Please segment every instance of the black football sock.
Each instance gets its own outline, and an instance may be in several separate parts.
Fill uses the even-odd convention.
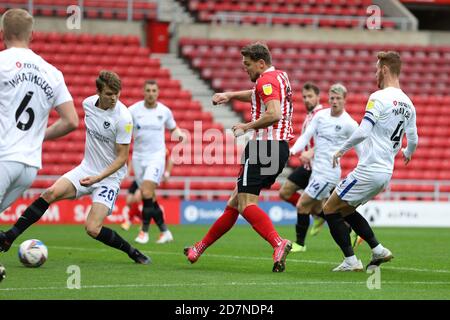
[[[18,220],[12,228],[6,232],[6,236],[7,236],[9,240],[13,241],[28,228],[33,224],[39,220],[48,208],[49,204],[41,197],[40,197],[32,203],[24,212],[19,218]]]
[[[296,241],[299,245],[304,246],[305,244],[305,240],[308,228],[309,228],[310,221],[309,214],[303,214],[299,213],[297,214],[296,235]]]
[[[344,218],[346,222],[350,225],[353,230],[368,243],[371,248],[374,248],[379,245],[379,243],[376,238],[370,226],[364,217],[356,211],[349,215]]]
[[[164,221],[164,218],[163,213],[157,201],[155,201],[154,204],[154,210],[155,208],[154,217],[155,223],[156,223],[160,231],[163,232],[167,231],[168,229]]]
[[[345,256],[346,257],[354,256],[354,252],[352,248],[348,228],[344,222],[344,220],[341,215],[337,213],[327,214],[326,213],[325,218],[327,222],[332,236],[335,241],[341,249]]]
[[[151,199],[143,199],[142,219],[142,231],[147,232],[148,232],[151,220],[154,215],[154,206],[153,199],[149,198]]]
[[[128,254],[129,255],[133,253],[134,249],[127,241],[122,238],[119,234],[112,230],[106,227],[102,227],[101,231],[100,232],[95,239],[109,246],[120,250]]]

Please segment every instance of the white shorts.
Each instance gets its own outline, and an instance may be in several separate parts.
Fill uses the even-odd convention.
[[[314,176],[313,174],[309,180],[308,186],[306,187],[305,192],[307,195],[316,200],[322,200],[329,197],[331,193],[331,190],[337,185],[334,183],[328,182],[324,179],[319,176]]]
[[[392,174],[386,173],[374,173],[370,172],[364,173],[358,173],[354,170],[343,180],[339,184],[336,188],[336,192],[339,197],[350,205],[354,207],[364,204],[373,198],[387,187],[390,181]]]
[[[0,161],[0,171],[2,175],[0,181],[0,213],[7,209],[17,198],[23,194],[23,192],[29,188],[33,182],[37,174],[38,168],[29,166],[23,163],[11,161]]]
[[[94,203],[99,203],[104,205],[109,208],[108,216],[112,212],[117,197],[120,189],[120,181],[117,179],[110,179],[106,178],[99,182],[92,185],[93,186],[88,187],[80,186],[80,179],[93,175],[87,172],[80,166],[76,167],[62,176],[68,179],[74,186],[76,190],[76,197],[77,199],[87,194],[91,194],[93,204]]]
[[[165,157],[156,158],[149,160],[133,160],[133,168],[136,182],[140,186],[144,180],[155,182],[158,186],[164,173],[165,167]]]

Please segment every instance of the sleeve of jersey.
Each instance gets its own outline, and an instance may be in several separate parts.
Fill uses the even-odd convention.
[[[65,83],[64,78],[61,73],[60,76],[60,84],[55,88],[55,98],[54,107],[58,106],[64,103],[69,101],[73,101],[73,99]]]
[[[410,157],[415,151],[417,147],[419,138],[418,137],[416,122],[416,116],[414,111],[411,116],[411,118],[408,122],[406,126],[405,131],[407,139],[407,146],[405,150],[405,156]]]
[[[377,100],[371,96],[368,101],[366,106],[364,118],[365,119],[374,125],[378,120],[382,110],[382,104]]]
[[[169,109],[168,111],[168,117],[165,123],[165,127],[170,130],[171,130],[175,129],[177,125],[172,112]]]
[[[315,132],[317,127],[317,119],[318,117],[316,115],[306,129],[304,133],[300,136],[290,150],[291,155],[292,154],[296,154],[304,149],[308,143],[311,139]]]
[[[131,143],[133,128],[133,123],[131,115],[128,111],[125,116],[122,116],[122,117],[118,123],[117,130],[118,130],[116,138],[116,143],[119,144],[129,144]]]
[[[259,80],[256,86],[256,94],[262,99],[265,104],[269,101],[272,100],[276,100],[280,101],[281,100],[280,95],[280,88],[279,83],[275,80],[277,79],[270,80],[272,79],[266,79],[262,78],[264,79],[260,81]]]
[[[373,128],[373,125],[369,122],[371,121],[364,121],[364,119],[363,119],[360,125],[353,133],[350,137],[339,150],[342,154],[346,152],[360,143],[366,139],[369,135]],[[362,152],[358,148],[357,151],[359,156],[359,151]]]

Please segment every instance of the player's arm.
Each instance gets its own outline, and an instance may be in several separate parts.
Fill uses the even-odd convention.
[[[167,158],[165,167],[165,171],[163,175],[164,182],[165,181],[167,181],[171,174],[172,168],[173,170],[173,165],[174,165],[170,155]]]
[[[246,123],[239,123],[232,127],[234,131],[238,130],[242,130],[245,132],[249,130],[254,130],[259,129],[266,128],[274,124],[280,120],[282,116],[281,111],[280,100],[269,100],[271,101],[265,102],[266,110],[262,116],[258,120]]]
[[[130,144],[120,144],[116,143],[115,145],[116,153],[116,157],[114,161],[102,172],[96,176],[91,176],[84,178],[79,181],[82,186],[89,186],[98,182],[111,175],[124,166],[128,160]]]
[[[212,98],[212,102],[214,105],[223,104],[228,102],[231,100],[238,100],[244,102],[251,102],[251,98],[252,96],[253,90],[243,90],[245,91],[240,91],[228,92],[218,93],[214,94]]]
[[[418,139],[415,111],[411,116],[410,120],[405,128],[405,132],[407,140],[407,147],[402,149],[402,152],[404,159],[405,164],[408,164],[411,159],[411,158],[417,147],[419,138]]]
[[[45,133],[44,140],[49,140],[58,138],[67,134],[77,128],[79,124],[79,120],[73,101],[68,101],[56,106],[56,110],[60,117],[57,121],[47,128]]]
[[[180,142],[184,141],[186,138],[186,134],[178,127],[176,127],[170,130],[172,137],[176,140]]]
[[[309,142],[313,136],[316,130],[318,122],[318,118],[319,117],[315,116],[307,127],[303,134],[298,138],[294,144],[290,149],[290,154],[292,155],[296,154],[304,149]]]

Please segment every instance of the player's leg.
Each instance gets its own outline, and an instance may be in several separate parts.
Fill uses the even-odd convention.
[[[307,187],[309,179],[311,175],[311,170],[304,169],[304,165],[297,168],[290,174],[285,182],[282,186],[279,192],[280,198],[290,203],[294,206],[296,206],[300,198],[301,194],[296,191],[303,190]]]
[[[293,245],[291,252],[306,252],[305,240],[309,226],[310,222],[310,214],[312,213],[315,206],[320,201],[313,198],[305,192],[304,192],[301,197],[296,207],[297,209],[296,239],[295,243]]]
[[[363,271],[363,266],[361,260],[358,260],[354,253],[351,243],[351,241],[347,226],[341,213],[349,212],[349,205],[339,198],[335,190],[325,204],[323,208],[324,215],[329,227],[330,232],[335,242],[341,249],[345,257],[343,262],[337,267],[332,270],[334,271]]]
[[[287,202],[293,204],[291,205],[296,206],[298,201],[299,200],[301,195],[296,191],[300,189],[298,185],[291,181],[290,182],[289,177],[283,184],[279,191],[279,195],[281,199]]]
[[[243,169],[237,183],[238,191],[238,209],[241,214],[252,226],[254,230],[274,248],[273,261],[274,259],[273,272],[283,272],[285,268],[285,263],[286,257],[290,251],[292,246],[290,241],[280,237],[268,215],[258,206],[258,200],[261,189],[271,187],[285,166],[289,156],[289,148],[287,142],[283,141],[249,141],[245,151],[245,159]]]
[[[101,199],[102,202],[93,202],[85,223],[85,228],[88,235],[104,244],[124,252],[133,260],[137,263],[143,264],[147,264],[151,262],[149,258],[133,247],[116,232],[109,228],[103,226],[104,219],[111,213],[111,207],[109,202],[107,206]],[[119,192],[109,188],[106,200],[115,199],[115,195],[111,196],[114,192]],[[113,206],[115,201],[111,200]],[[94,199],[98,200],[94,194]],[[111,189],[113,193],[109,193]],[[93,192],[97,192],[98,189]]]
[[[7,162],[0,162],[0,172],[2,172],[2,178],[0,181],[0,213],[7,209],[18,197],[22,195],[24,191],[28,189],[33,182],[36,176],[38,169],[35,167],[31,167],[24,164],[23,163],[6,161]]]
[[[7,251],[14,240],[28,228],[40,219],[48,208],[50,204],[60,200],[74,198],[76,195],[76,190],[71,181],[64,177],[61,177],[25,210],[13,227],[4,233],[0,233],[0,251]]]
[[[384,189],[390,181],[391,175],[382,173],[372,174],[368,173],[363,175],[354,173],[349,176],[352,181],[357,180],[354,186],[346,192],[343,192],[345,186],[339,186],[338,194],[342,201],[349,205],[347,209],[342,212],[342,214],[345,220],[358,235],[365,240],[372,250],[372,258],[368,266],[377,266],[382,263],[390,261],[393,257],[393,256],[389,249],[383,247],[377,239],[372,229],[366,220],[356,209],[361,204],[365,203],[374,197]]]
[[[138,186],[136,181],[133,181],[133,182],[129,188],[128,191],[126,198],[126,205],[129,211],[125,214],[124,218],[124,222],[121,224],[121,228],[126,231],[130,229],[135,213],[136,207],[138,211],[138,206],[134,201],[134,194],[139,187]]]
[[[235,188],[230,197],[225,208],[224,212],[214,223],[203,238],[203,239],[193,245],[194,246],[184,248],[184,253],[188,259],[191,263],[195,263],[199,258],[204,251],[233,227],[239,216],[239,211],[237,210],[238,204],[237,192],[237,188]]]

